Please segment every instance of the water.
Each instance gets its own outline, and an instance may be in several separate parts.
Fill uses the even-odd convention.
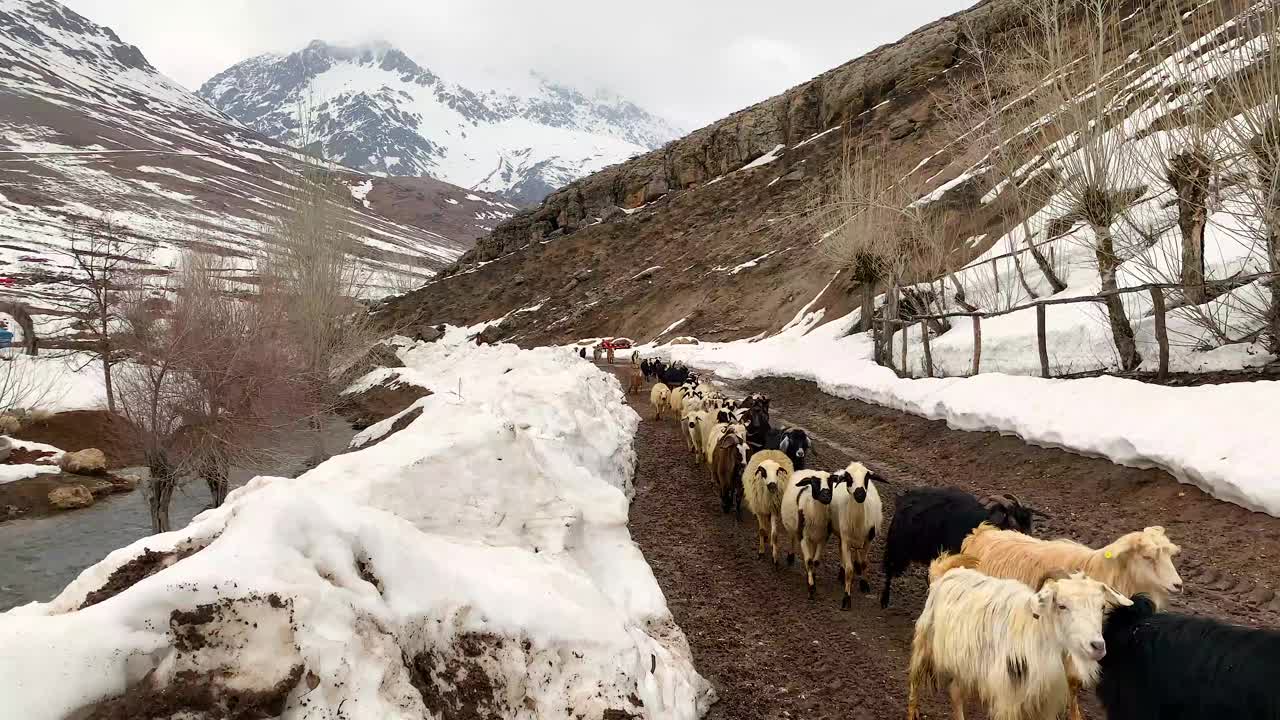
[[[84,569],[96,563],[112,551],[151,534],[150,514],[144,491],[140,488],[134,492],[104,497],[88,508],[60,513],[41,518],[11,520],[0,524],[0,612],[32,601],[47,601],[53,598]],[[181,528],[210,504],[210,494],[203,482],[195,481],[178,488],[171,498],[170,516],[173,528]],[[335,417],[322,428],[326,455],[344,451],[355,432],[344,422]],[[236,469],[231,474],[231,487],[239,487],[257,474],[294,474],[294,468],[280,468],[271,473],[253,473]],[[146,476],[146,469],[127,469],[120,472]]]

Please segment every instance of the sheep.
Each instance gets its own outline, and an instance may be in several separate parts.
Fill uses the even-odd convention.
[[[790,458],[778,451],[763,451],[751,456],[744,470],[742,478],[744,499],[748,508],[757,519],[758,529],[758,557],[764,558],[766,539],[771,547],[773,563],[777,566],[779,559],[777,540],[778,518],[784,489],[794,473]]]
[[[787,556],[788,566],[794,562],[796,549],[799,549],[807,580],[809,598],[813,599],[816,594],[815,573],[831,529],[830,522],[830,505],[833,494],[831,475],[825,471],[797,471],[787,484],[782,498],[780,514],[782,525],[792,540],[792,549]]]
[[[1168,539],[1163,527],[1155,526],[1127,534],[1108,545],[1096,550],[1069,540],[1045,541],[1012,531],[1000,530],[984,522],[963,541],[961,551],[978,558],[983,572],[993,576],[1019,580],[1035,588],[1051,570],[1081,571],[1128,596],[1141,592],[1149,594],[1159,609],[1167,606],[1170,592],[1180,592],[1183,583],[1171,559],[1181,549]]]
[[[934,563],[943,567],[929,571],[933,580],[925,606],[915,625],[908,683],[908,720],[919,720],[919,693],[945,685],[950,693],[953,719],[962,720],[967,699],[981,697],[992,720],[1018,720],[1059,717],[1072,700],[1068,672],[1094,682],[1107,647],[1102,634],[1104,610],[1131,605],[1131,601],[1105,584],[1080,574],[1051,577],[1036,591],[1015,580],[994,578],[963,565],[972,563],[946,555]]]
[[[707,414],[702,411],[686,412],[683,418],[684,424],[684,432],[686,439],[687,445],[695,458],[701,459],[704,450],[703,443],[702,423]]]
[[[709,466],[711,462],[711,451],[720,437],[729,432],[742,436],[745,440],[747,436],[747,427],[735,422],[732,415],[729,411],[723,409],[708,414],[702,421],[704,438],[703,442],[704,454],[703,460]]]
[[[703,410],[705,401],[703,395],[699,392],[695,390],[686,394],[683,399],[682,410],[686,413],[699,411]]]
[[[1110,720],[1215,720],[1221,718],[1280,718],[1280,690],[1274,686],[1276,670],[1280,665],[1280,631],[1233,626],[1213,619],[1175,614],[1157,614],[1155,602],[1143,593],[1133,597],[1133,606],[1114,609],[1102,627],[1108,653],[1101,663],[1102,675],[1096,690]]]
[[[633,369],[630,375],[626,395],[633,395],[638,393],[642,390],[644,382],[644,375],[637,369]]]
[[[682,385],[671,388],[670,397],[668,403],[674,414],[677,419],[681,418],[683,414],[683,399],[688,390],[687,386]]]
[[[670,395],[670,390],[667,385],[660,383],[656,383],[651,390],[651,403],[655,411],[655,420],[660,420],[664,409],[668,406]]]
[[[710,429],[704,442],[704,453],[702,459],[709,468],[712,463],[712,453],[721,438],[730,435],[746,440],[746,426],[730,422],[714,422],[713,418],[703,418],[704,426],[710,425]]]
[[[892,580],[904,573],[911,563],[927,564],[936,558],[940,551],[960,553],[963,539],[983,521],[1000,528],[1030,533],[1033,514],[1046,515],[1041,511],[1024,506],[1013,495],[993,496],[984,501],[958,488],[943,488],[918,488],[907,491],[896,500],[894,514],[888,529],[883,556],[883,586],[880,601],[881,608],[889,607]]]
[[[841,610],[850,610],[852,602],[851,597],[853,576],[858,575],[860,592],[867,593],[872,589],[864,574],[868,567],[870,545],[880,530],[883,520],[882,501],[873,481],[886,482],[882,478],[858,462],[851,462],[847,467],[831,475],[833,490],[831,505],[831,526],[840,539],[842,567],[841,572],[844,589]]]
[[[719,440],[712,453],[711,471],[721,502],[722,512],[727,513],[735,506],[736,517],[740,520],[743,495],[742,474],[748,460],[748,448],[744,438],[731,434],[726,434]]]

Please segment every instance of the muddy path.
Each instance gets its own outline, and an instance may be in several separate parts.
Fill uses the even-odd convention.
[[[628,399],[643,419],[636,440],[638,463],[630,526],[693,649],[696,665],[716,686],[722,700],[711,711],[711,718],[905,718],[907,668],[913,624],[927,594],[923,567],[896,581],[891,608],[879,608],[881,542],[872,547],[872,594],[855,596],[852,611],[839,611],[838,557],[829,546],[822,563],[817,601],[807,600],[803,576],[796,567],[775,567],[756,558],[754,525],[722,514],[707,472],[691,458],[673,420],[653,421],[646,392]],[[771,395],[774,421],[806,428],[816,439],[817,467],[831,470],[857,458],[880,471],[895,484],[881,489],[889,519],[895,493],[914,486],[958,486],[979,494],[1011,492],[1053,514],[1037,526],[1036,535],[1100,544],[1145,525],[1161,524],[1183,549],[1176,561],[1188,589],[1173,599],[1174,609],[1260,626],[1280,626],[1280,599],[1275,594],[1276,563],[1280,556],[1280,520],[1219,502],[1161,472],[1122,468],[1104,460],[1036,447],[993,433],[969,433],[875,406],[828,396],[811,383],[767,378],[729,389],[731,394],[757,390]],[[923,705],[928,718],[949,717],[943,695]],[[1090,719],[1104,716],[1090,696],[1083,707]],[[970,717],[986,717],[972,706]]]

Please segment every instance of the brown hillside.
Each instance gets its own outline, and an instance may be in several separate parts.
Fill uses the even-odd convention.
[[[398,323],[474,323],[540,304],[538,310],[514,314],[499,327],[504,338],[533,344],[602,335],[622,335],[646,342],[678,320],[688,318],[678,331],[711,340],[748,337],[778,329],[831,283],[814,308],[826,307],[829,320],[857,307],[850,278],[814,248],[820,233],[800,215],[833,187],[841,167],[845,139],[874,142],[894,167],[915,168],[914,175],[932,189],[958,176],[973,159],[951,156],[948,131],[938,108],[970,73],[956,44],[961,28],[996,39],[1026,25],[1017,0],[986,0],[968,10],[928,24],[895,44],[884,46],[775,97],[737,113],[654,152],[584,178],[549,196],[540,207],[517,215],[476,244],[445,277],[416,292],[388,302],[384,316]],[[960,210],[974,236],[993,229],[999,220],[977,201],[988,188],[979,180],[957,184],[944,195],[947,205]],[[1127,33],[1141,42],[1162,32],[1135,1]],[[755,167],[743,167],[780,145],[785,147],[777,161]],[[996,232],[967,252],[981,253],[1002,233]],[[769,253],[757,265],[734,272],[735,267]]]

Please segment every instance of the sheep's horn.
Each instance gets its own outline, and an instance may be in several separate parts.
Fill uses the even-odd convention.
[[[1052,517],[1052,516],[1044,511],[1037,508],[1031,507],[1026,508],[1031,512],[1032,515],[1040,516],[1040,517],[1048,519]]]

